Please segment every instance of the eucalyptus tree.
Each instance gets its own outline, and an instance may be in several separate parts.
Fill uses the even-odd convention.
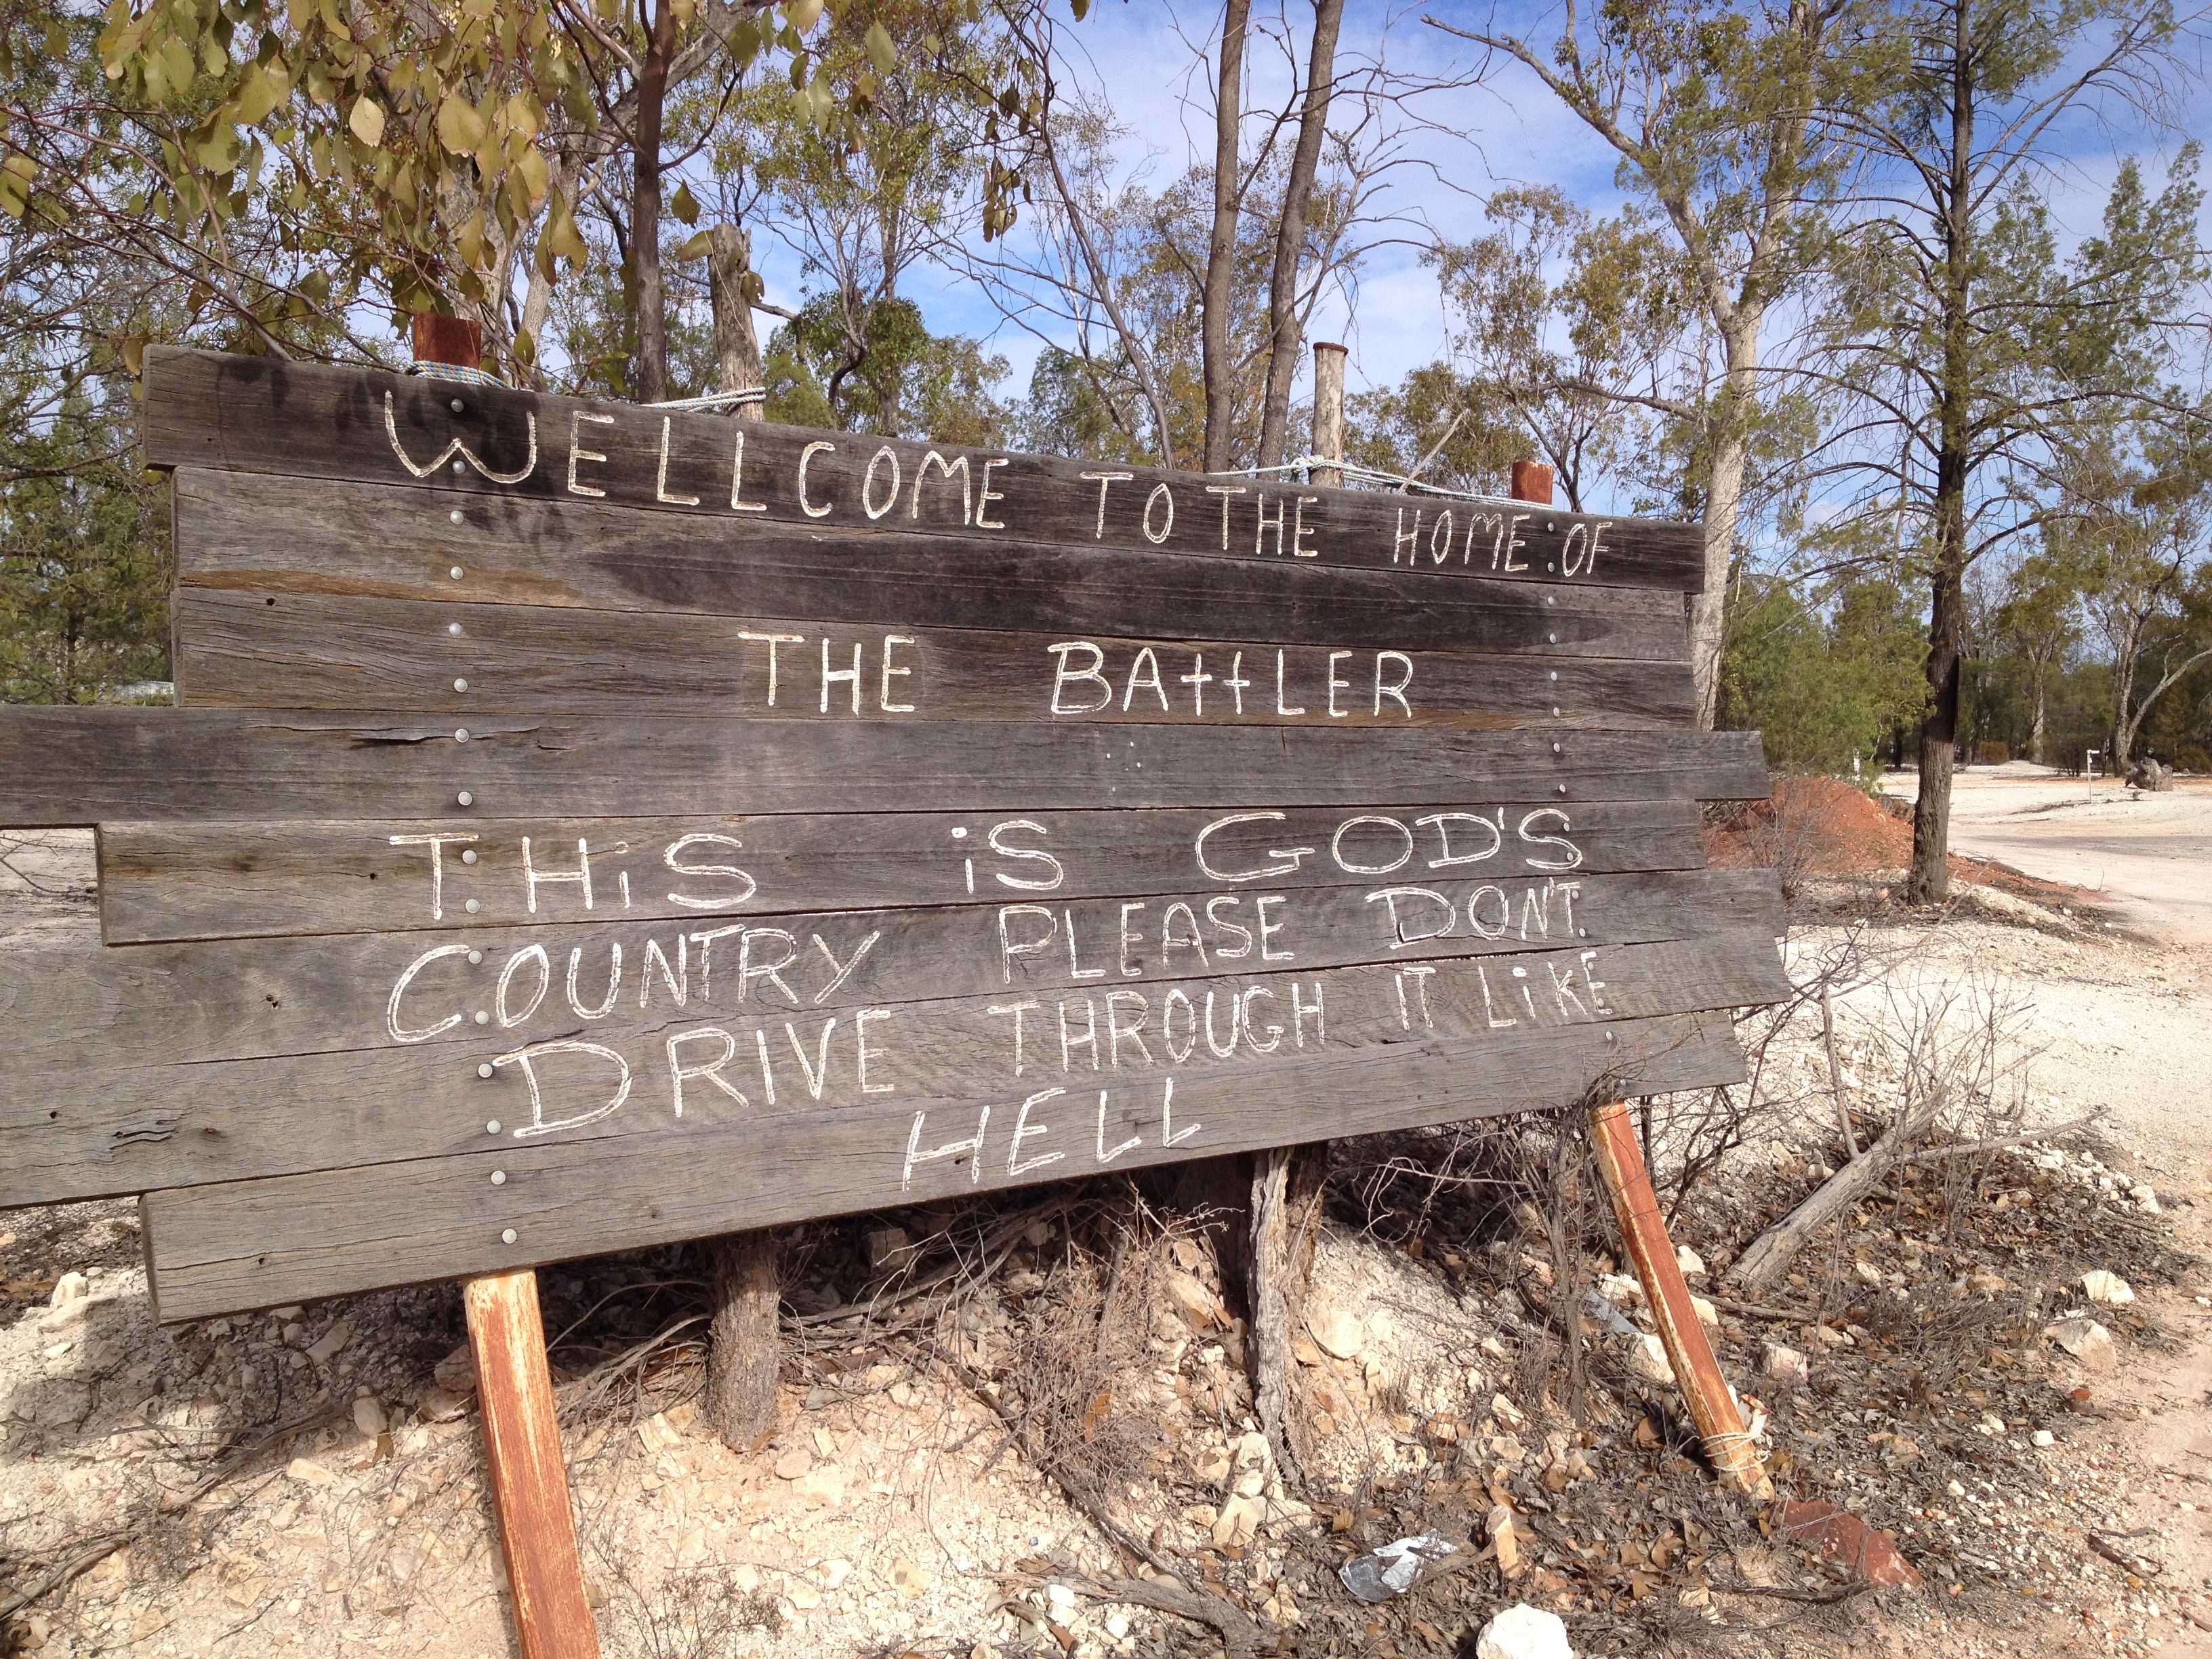
[[[1700,342],[1690,341],[1673,383],[1628,394],[1690,429],[1701,479],[1694,492],[1704,532],[1705,583],[1690,605],[1692,647],[1703,724],[1713,723],[1724,629],[1723,602],[1741,533],[1747,486],[1764,411],[1763,333],[1816,260],[1843,167],[1832,114],[1865,95],[1871,40],[1885,27],[1886,9],[1871,0],[1653,0],[1588,6],[1567,0],[1547,40],[1424,18],[1431,27],[1479,43],[1520,64],[1618,155],[1620,184],[1651,205],[1680,246],[1687,283],[1717,352],[1709,364]],[[1585,387],[1597,396],[1621,396],[1617,388]]]
[[[2102,228],[2062,258],[2058,229],[2038,186],[2058,155],[2061,123],[2112,98],[2151,112],[2178,34],[2165,0],[2135,4],[2054,0],[1911,0],[1894,8],[1873,94],[1843,119],[1874,184],[1834,253],[1818,316],[1818,367],[1850,410],[1814,459],[1826,478],[1849,480],[1844,517],[1882,523],[1929,599],[1928,708],[1920,726],[1913,860],[1905,894],[1914,903],[1942,902],[1948,894],[1948,826],[1959,726],[1967,571],[1977,559],[2008,546],[2065,507],[2057,496],[2066,461],[2128,410],[2164,407],[2177,319],[2201,281],[2194,149],[2184,149],[2164,190],[2153,196],[2132,161],[2122,168],[2105,207]]]

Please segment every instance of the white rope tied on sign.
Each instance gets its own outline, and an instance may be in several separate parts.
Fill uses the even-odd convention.
[[[744,390],[712,393],[693,398],[660,401],[645,406],[674,411],[717,411],[732,406],[755,402],[764,402],[768,395],[766,388],[752,388]]]
[[[408,373],[426,378],[453,381],[476,386],[503,388],[506,383],[496,376],[482,368],[416,358],[412,361]]]

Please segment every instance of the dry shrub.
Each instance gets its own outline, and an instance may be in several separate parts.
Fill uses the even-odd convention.
[[[777,1632],[782,1626],[781,1614],[772,1595],[742,1591],[717,1571],[690,1569],[669,1573],[651,1594],[639,1588],[627,1571],[617,1570],[623,1594],[617,1605],[612,1654],[642,1659],[722,1659],[747,1647],[746,1638],[754,1632]]]

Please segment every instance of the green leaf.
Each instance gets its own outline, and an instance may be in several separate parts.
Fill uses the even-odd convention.
[[[565,201],[556,194],[546,228],[539,240],[539,253],[550,270],[550,262],[560,258],[568,258],[580,269],[588,258],[588,248]]]
[[[792,27],[802,33],[811,27],[820,15],[823,8],[823,0],[786,0],[785,12],[787,21]]]
[[[865,46],[870,60],[880,75],[889,75],[896,65],[897,52],[889,33],[879,21],[870,23],[865,39]]]
[[[372,149],[380,145],[386,127],[386,115],[380,106],[371,97],[364,95],[356,100],[349,119],[349,125],[355,137]]]
[[[0,210],[14,219],[21,220],[27,210],[31,183],[35,174],[35,164],[28,156],[15,155],[0,163]]]
[[[701,211],[700,204],[690,191],[686,182],[679,181],[678,188],[669,204],[670,211],[686,226],[696,225]]]
[[[258,63],[246,67],[233,95],[230,118],[244,125],[258,125],[277,104],[285,92],[283,84]]]
[[[679,261],[689,261],[705,257],[711,250],[712,241],[712,228],[702,228],[690,237],[676,250],[675,256]]]
[[[447,151],[457,154],[472,154],[483,145],[487,129],[483,118],[469,102],[457,93],[448,95],[440,107],[436,123],[439,139]]]

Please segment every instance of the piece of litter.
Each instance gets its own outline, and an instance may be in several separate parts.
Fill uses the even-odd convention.
[[[1343,1565],[1338,1575],[1348,1591],[1363,1601],[1376,1604],[1407,1592],[1418,1581],[1425,1565],[1457,1552],[1460,1547],[1431,1531],[1419,1535],[1401,1538]]]

